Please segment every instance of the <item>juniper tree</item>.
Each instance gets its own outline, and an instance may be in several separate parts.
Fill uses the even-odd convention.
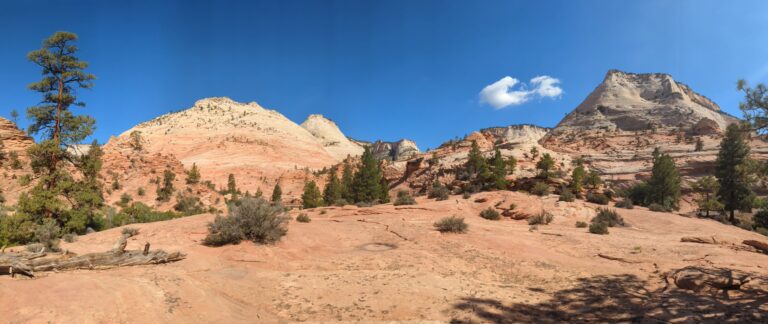
[[[158,182],[158,186],[156,191],[157,195],[156,200],[163,202],[169,201],[174,191],[173,181],[174,181],[176,176],[174,172],[169,169],[165,169],[163,175],[162,184]]]
[[[229,173],[228,177],[227,186],[227,193],[229,193],[233,195],[235,195],[239,193],[239,191],[237,187],[236,180],[234,174]]]
[[[271,202],[274,203],[281,203],[282,199],[282,190],[279,184],[280,183],[276,183],[273,189],[273,191],[271,197]]]
[[[585,180],[586,173],[585,169],[582,165],[578,165],[577,167],[573,169],[571,176],[571,180],[569,186],[571,190],[577,197],[581,197],[581,193],[583,188],[583,184]]]
[[[555,164],[554,160],[549,153],[544,153],[541,158],[536,164],[536,168],[540,170],[539,177],[544,178],[549,178],[551,174],[550,171],[554,168]]]
[[[18,111],[16,109],[12,109],[10,113],[10,116],[14,124],[18,124],[17,118],[18,120],[19,115]]]
[[[313,208],[317,207],[322,206],[323,202],[321,193],[314,181],[310,181],[305,184],[304,189],[302,196],[302,204],[303,208]]]
[[[44,41],[41,48],[28,53],[27,58],[42,69],[42,80],[29,85],[30,89],[41,94],[43,100],[37,105],[27,109],[27,115],[32,121],[27,130],[30,135],[40,135],[40,141],[28,149],[31,167],[38,180],[34,188],[20,198],[18,212],[32,217],[40,224],[44,218],[50,218],[56,221],[59,226],[71,229],[82,227],[73,223],[82,223],[83,214],[78,211],[78,196],[96,197],[101,195],[100,189],[80,177],[73,177],[74,171],[84,174],[83,165],[77,161],[82,158],[69,153],[67,149],[81,142],[93,133],[95,121],[90,116],[77,115],[70,109],[74,107],[84,107],[85,103],[77,101],[77,89],[91,89],[95,76],[84,71],[89,65],[75,56],[78,49],[74,44],[78,38],[75,34],[67,32],[57,32]],[[84,220],[88,224],[94,220]]]
[[[650,202],[659,204],[665,207],[676,208],[680,197],[680,184],[681,180],[677,168],[673,159],[668,154],[655,151],[654,156],[651,178],[648,183],[650,189],[649,196]]]
[[[323,199],[326,205],[330,206],[335,204],[342,200],[342,186],[338,179],[336,175],[336,167],[330,169],[328,180],[324,189],[323,195]]]
[[[187,172],[186,183],[189,184],[195,184],[199,183],[201,176],[199,171],[196,165],[196,163],[193,163],[193,165],[191,169]]]
[[[729,218],[731,222],[735,222],[735,210],[744,210],[751,207],[750,197],[753,195],[750,186],[751,180],[749,166],[749,159],[750,149],[745,139],[744,130],[735,124],[731,124],[726,129],[725,135],[720,144],[720,148],[716,162],[715,175],[720,185],[717,195],[719,201],[723,203],[724,209],[729,212]]]
[[[600,186],[603,182],[602,178],[600,176],[596,171],[592,170],[591,169],[584,179],[584,183],[591,189],[595,189]]]
[[[691,184],[693,190],[701,196],[696,201],[699,208],[700,212],[704,212],[707,217],[709,217],[709,212],[721,210],[723,208],[723,204],[716,199],[716,194],[719,188],[719,184],[716,178],[710,175],[708,175],[699,179]]]

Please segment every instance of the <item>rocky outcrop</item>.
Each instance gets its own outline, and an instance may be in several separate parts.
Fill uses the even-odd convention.
[[[668,74],[655,73],[643,74],[628,73],[612,69],[606,75],[602,83],[571,113],[560,122],[553,132],[557,134],[567,132],[600,129],[608,131],[640,131],[652,128],[681,127],[688,132],[703,119],[707,118],[715,122],[720,129],[724,129],[727,125],[739,121],[734,117],[723,113],[715,103],[690,89],[687,85],[677,82]]]
[[[24,132],[18,128],[16,124],[4,118],[0,117],[0,138],[3,144],[3,151],[6,153],[15,152],[20,156],[25,156],[27,148],[34,144],[34,140]]]
[[[421,153],[421,152],[415,142],[407,139],[403,139],[395,142],[389,142],[377,141],[370,145],[372,152],[377,159],[386,159],[395,161],[406,160],[414,157]]]
[[[319,114],[312,114],[300,125],[318,139],[326,149],[330,153],[338,160],[344,159],[348,156],[354,156],[362,154],[363,150],[363,146],[352,141],[344,135],[336,124],[332,121]]]
[[[505,127],[496,127],[483,129],[479,132],[492,135],[495,143],[524,144],[531,144],[538,143],[538,141],[548,133],[549,129],[547,128],[526,124],[519,125],[512,125]]]

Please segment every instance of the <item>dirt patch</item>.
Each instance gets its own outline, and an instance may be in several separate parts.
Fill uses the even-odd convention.
[[[364,250],[362,251],[376,252],[380,252],[385,251],[392,250],[397,248],[397,245],[389,243],[379,243],[376,242],[372,243],[368,243],[360,246],[359,249]]]

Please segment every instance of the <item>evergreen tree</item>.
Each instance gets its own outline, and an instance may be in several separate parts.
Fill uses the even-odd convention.
[[[750,149],[745,139],[744,131],[734,124],[730,124],[726,130],[725,135],[720,144],[720,148],[716,162],[715,175],[720,185],[717,196],[724,205],[724,209],[730,213],[729,218],[731,222],[735,222],[735,210],[745,210],[751,207],[750,197],[752,196],[752,192],[750,188],[749,159]]]
[[[764,135],[768,129],[768,88],[763,84],[758,84],[755,88],[751,88],[744,80],[739,80],[737,84],[737,89],[745,94],[745,100],[739,104],[739,106],[745,117],[756,131]]]
[[[363,202],[372,203],[379,200],[381,197],[381,172],[378,161],[376,160],[371,151],[370,147],[366,147],[361,157],[360,167],[356,173],[354,174],[352,188],[355,199],[353,200],[356,202]]]
[[[280,183],[276,183],[273,189],[273,191],[271,197],[271,202],[274,203],[281,203],[282,199],[282,190],[279,184]]]
[[[16,109],[12,109],[10,113],[10,117],[11,117],[14,124],[18,124],[18,120],[19,114],[17,110]]]
[[[196,163],[193,163],[193,165],[191,169],[187,172],[186,183],[189,184],[195,184],[199,183],[201,176],[197,167],[196,168]]]
[[[391,199],[389,195],[389,185],[385,178],[382,176],[380,179],[380,187],[379,185],[380,190],[379,199],[378,197],[379,202],[383,204],[385,203],[389,203]]]
[[[324,201],[326,205],[331,206],[337,204],[342,198],[342,185],[336,175],[336,169],[335,167],[330,170],[328,181],[324,189],[323,196]]]
[[[40,224],[44,218],[53,219],[59,227],[82,232],[94,220],[80,209],[92,203],[99,206],[100,188],[92,182],[79,158],[69,153],[67,149],[81,142],[93,133],[95,120],[88,116],[74,114],[70,108],[74,106],[84,107],[84,103],[76,101],[77,88],[87,89],[92,87],[93,75],[85,72],[88,64],[75,55],[78,49],[74,44],[77,39],[77,35],[67,32],[57,32],[43,42],[41,49],[30,52],[26,57],[42,69],[43,80],[30,84],[29,89],[41,93],[42,102],[36,106],[28,108],[27,113],[32,122],[27,131],[33,135],[42,134],[41,141],[29,148],[30,164],[38,180],[34,188],[20,198],[18,213],[33,218]],[[78,172],[83,176],[73,177]]]
[[[695,151],[698,152],[703,150],[704,146],[704,144],[701,138],[702,137],[697,137],[695,147]]]
[[[262,198],[263,196],[263,192],[260,187],[259,187],[254,195],[254,198]]]
[[[665,207],[676,209],[680,195],[680,176],[674,161],[668,154],[658,152],[655,156],[653,163],[651,178],[648,183],[650,190],[650,202],[659,204]]]
[[[348,202],[354,202],[355,198],[352,190],[354,178],[352,167],[349,163],[347,158],[344,162],[344,166],[342,174],[341,184],[342,198]]]
[[[471,148],[467,158],[466,167],[468,174],[472,177],[474,177],[484,169],[486,165],[486,161],[481,152],[479,146],[474,139],[471,144]]]
[[[718,180],[712,176],[705,176],[691,184],[693,190],[701,196],[696,201],[699,208],[700,212],[704,212],[707,217],[711,216],[708,212],[721,210],[723,208],[723,204],[718,201],[715,196],[719,188]]]
[[[585,180],[586,174],[585,168],[581,165],[579,165],[573,169],[571,176],[571,181],[569,185],[571,190],[577,197],[581,197],[581,193],[583,189],[583,184]]]
[[[157,195],[156,200],[163,202],[169,201],[175,189],[174,190],[173,182],[176,176],[174,172],[169,169],[166,169],[163,174],[162,184],[158,183],[158,186],[156,191]]]
[[[227,192],[233,195],[235,195],[239,193],[239,191],[237,187],[236,180],[234,174],[229,173],[228,177],[227,188]]]
[[[494,156],[491,160],[492,172],[492,177],[493,187],[500,190],[506,189],[508,183],[506,179],[507,171],[507,164],[504,160],[499,149],[497,147],[494,152]]]
[[[313,208],[317,207],[322,206],[323,202],[322,200],[322,196],[319,189],[314,181],[310,181],[305,184],[304,189],[302,196],[302,204],[303,208]]]
[[[552,175],[550,171],[554,168],[555,164],[554,160],[549,153],[544,153],[541,158],[536,164],[536,168],[540,170],[539,177],[544,178],[548,178]]]
[[[515,157],[514,156],[510,156],[507,161],[507,167],[508,173],[509,175],[513,175],[517,165],[517,161]]]
[[[584,180],[584,182],[589,188],[594,189],[598,188],[603,182],[602,178],[600,176],[596,171],[592,170],[590,170],[588,174],[586,176]]]

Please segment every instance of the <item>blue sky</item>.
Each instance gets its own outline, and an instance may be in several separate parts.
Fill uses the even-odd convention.
[[[582,101],[600,82],[608,69],[668,73],[718,103],[727,112],[740,116],[737,106],[741,96],[735,89],[736,79],[744,78],[751,82],[768,82],[768,2],[764,1],[498,1],[361,1],[26,1],[0,0],[0,31],[4,37],[0,58],[0,115],[7,116],[13,108],[23,112],[40,99],[25,86],[39,78],[39,70],[24,58],[28,51],[39,48],[41,40],[60,29],[79,34],[80,56],[91,63],[89,71],[98,76],[93,89],[79,93],[88,106],[81,111],[97,118],[96,138],[102,142],[138,123],[167,112],[187,108],[202,97],[225,96],[244,102],[254,101],[277,110],[299,124],[311,113],[320,113],[336,121],[348,136],[363,140],[413,138],[424,149],[484,127],[524,123],[552,126]],[[557,96],[529,95],[523,103],[498,109],[479,99],[481,89],[507,76],[525,82],[543,74],[559,80]]]

